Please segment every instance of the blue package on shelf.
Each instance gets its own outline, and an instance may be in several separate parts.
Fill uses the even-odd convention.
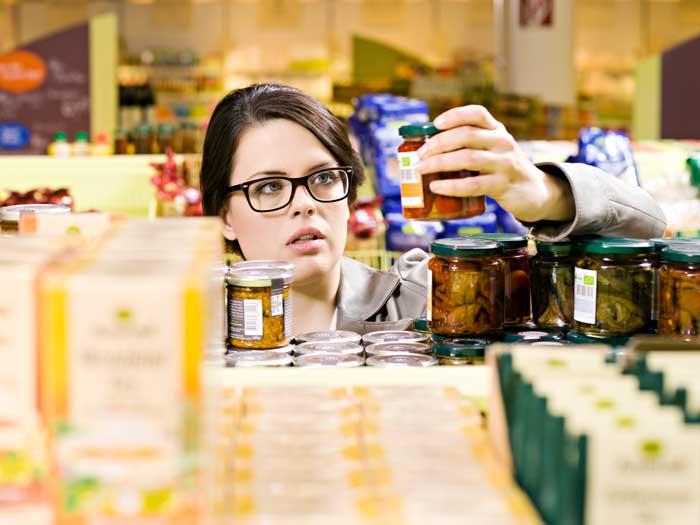
[[[495,201],[496,205],[496,215],[500,229],[505,233],[510,233],[524,235],[528,232],[528,228],[524,226],[509,212],[503,208]]]
[[[588,164],[596,167],[618,178],[625,180],[635,186],[640,186],[639,177],[630,142],[625,132],[613,130],[606,130],[596,127],[586,127],[581,130],[578,141],[579,150],[577,155],[568,158],[566,162],[575,162]]]
[[[382,202],[381,206],[382,212],[385,217],[391,214],[402,214],[402,210],[401,201],[399,197],[388,197],[382,199]]]
[[[484,214],[471,218],[447,221],[442,222],[444,229],[439,238],[463,237],[470,234],[483,233],[498,233],[498,222],[496,213],[492,212],[485,212]]]
[[[386,217],[387,226],[386,237],[386,249],[389,251],[405,252],[413,248],[420,248],[429,252],[430,243],[442,235],[444,228],[441,222],[435,221],[409,221],[399,214],[391,214]]]

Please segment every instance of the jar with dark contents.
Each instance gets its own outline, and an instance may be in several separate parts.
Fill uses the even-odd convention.
[[[479,339],[455,338],[451,339],[444,339],[433,344],[433,354],[436,358],[440,366],[461,366],[477,364],[483,364],[485,357],[485,346],[484,341]]]
[[[503,233],[472,234],[468,237],[481,238],[499,242],[503,247],[503,253],[502,258],[505,264],[505,290],[504,325],[519,325],[528,322],[531,317],[530,292],[530,272],[528,246],[528,240],[522,235]]]
[[[428,281],[429,286],[427,311],[431,329],[434,334],[449,336],[482,336],[497,335],[503,328],[504,314],[503,305],[505,282],[505,264],[501,258],[503,249],[500,243],[486,239],[466,238],[453,238],[434,241],[431,245],[431,251],[434,255],[428,263],[429,272]]]
[[[649,332],[651,327],[653,267],[651,256],[653,248],[651,242],[646,240],[618,238],[602,238],[585,242],[583,246],[585,254],[575,265],[574,316],[573,329],[585,335],[600,337],[616,337]]]
[[[272,266],[255,268],[231,268],[226,277],[228,320],[228,343],[231,347],[246,349],[270,349],[288,345],[291,341],[292,321],[292,311],[290,290],[293,274],[291,270]]]
[[[661,335],[700,336],[700,244],[672,245],[661,252],[661,266],[659,270],[660,293],[658,330]]]
[[[572,253],[573,243],[569,241],[543,242],[537,241],[537,255],[530,260],[530,268],[531,294],[533,320],[539,328],[569,329],[573,320],[574,302],[574,271],[575,261]]]
[[[135,154],[153,154],[157,149],[157,143],[155,134],[152,126],[144,124],[137,127],[134,131],[134,138]]]
[[[478,172],[464,170],[453,172],[443,172],[420,175],[417,171],[418,157],[417,150],[431,137],[441,132],[431,123],[425,124],[403,126],[398,130],[404,141],[398,148],[398,158],[400,173],[401,201],[403,210],[403,214],[406,219],[431,220],[446,220],[470,217],[480,215],[485,212],[485,197],[453,197],[434,194],[430,189],[430,183],[437,180],[452,179],[458,179],[478,175]]]

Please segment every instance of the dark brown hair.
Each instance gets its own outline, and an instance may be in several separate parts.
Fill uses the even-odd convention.
[[[219,102],[212,115],[205,138],[200,181],[205,215],[224,215],[226,200],[225,192],[229,184],[235,153],[241,136],[249,127],[275,119],[286,119],[302,126],[314,135],[331,154],[340,165],[351,166],[353,171],[348,198],[349,205],[356,199],[357,188],[364,180],[363,166],[359,157],[352,147],[344,124],[315,98],[293,87],[274,84],[257,84],[229,93]]]

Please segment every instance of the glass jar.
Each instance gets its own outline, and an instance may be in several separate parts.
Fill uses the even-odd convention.
[[[537,241],[537,255],[530,260],[531,299],[533,320],[539,328],[569,329],[573,320],[574,302],[574,271],[575,261],[572,255],[573,243],[569,241],[549,242],[541,242]]]
[[[365,365],[363,357],[356,355],[350,355],[338,353],[310,353],[312,354],[301,355],[294,358],[294,366],[298,367],[313,368],[352,368]]]
[[[398,147],[398,160],[400,168],[401,190],[401,199],[403,214],[406,219],[433,220],[446,220],[470,217],[480,215],[485,212],[485,197],[453,197],[434,194],[430,189],[430,183],[435,180],[458,179],[478,175],[478,172],[467,171],[431,173],[422,175],[417,172],[418,157],[417,150],[431,137],[440,132],[431,122],[426,124],[401,126],[398,131],[405,141]]]
[[[430,355],[431,351],[431,345],[421,342],[385,342],[372,344],[366,347],[365,350],[368,356],[379,355],[417,354],[420,355]]]
[[[19,231],[19,226],[21,215],[26,214],[71,214],[71,207],[55,204],[20,204],[0,207],[0,231],[4,234],[17,234]]]
[[[254,367],[286,367],[291,365],[293,360],[292,356],[286,353],[261,350],[259,351],[248,351],[230,352],[225,356],[226,366],[229,367],[249,368]]]
[[[290,288],[294,273],[287,269],[271,266],[255,268],[231,268],[226,277],[228,322],[228,344],[236,348],[253,349],[269,349],[288,345],[291,341],[292,321],[292,310]]]
[[[683,246],[677,245],[666,248],[661,252],[662,263],[659,272],[660,291],[658,328],[661,335],[700,336],[700,244],[688,244]]]
[[[362,339],[365,345],[370,345],[379,343],[398,342],[423,342],[428,340],[429,336],[418,332],[410,331],[394,330],[396,331],[380,331],[370,332],[364,335]]]
[[[158,149],[160,153],[166,153],[169,147],[174,152],[176,152],[175,143],[176,134],[178,129],[176,125],[172,124],[162,124],[158,126],[158,135],[157,139],[158,145]]]
[[[346,342],[360,344],[363,338],[358,334],[352,331],[332,330],[327,331],[319,331],[309,332],[295,336],[295,343],[300,344],[310,342]]]
[[[201,145],[202,141],[201,136],[202,135],[201,130],[194,122],[186,122],[182,124],[181,135],[181,153],[186,154],[195,154],[201,152]]]
[[[153,154],[155,151],[157,143],[155,139],[155,135],[152,126],[144,124],[139,126],[135,129],[134,136],[135,154]]]
[[[437,360],[433,357],[429,355],[407,354],[396,354],[392,355],[377,355],[369,357],[366,363],[369,366],[384,368],[426,367],[437,365]]]
[[[483,364],[485,357],[485,345],[482,339],[454,338],[452,339],[445,339],[433,345],[433,353],[437,360],[439,365],[446,366],[460,366],[478,364]]]
[[[505,282],[505,264],[501,258],[503,251],[501,244],[487,239],[465,238],[435,240],[431,245],[431,252],[435,255],[429,260],[428,291],[428,317],[431,329],[435,334],[447,336],[480,336],[497,335],[503,328],[504,314],[503,305]]]
[[[129,141],[128,134],[125,130],[121,129],[117,129],[115,132],[114,147],[114,151],[115,155],[124,155],[129,154]]]
[[[615,238],[602,238],[588,241],[583,245],[584,255],[575,265],[574,315],[573,329],[585,335],[603,337],[616,337],[648,332],[651,327],[653,264],[651,258],[653,248],[651,242],[646,240]]]
[[[433,333],[430,330],[428,318],[422,317],[421,318],[415,319],[413,323],[413,327],[415,331],[421,334],[429,336]]]
[[[531,317],[530,294],[530,274],[528,246],[528,240],[522,235],[503,233],[482,233],[470,235],[469,237],[486,239],[499,242],[503,247],[503,253],[502,258],[505,264],[505,290],[504,325],[516,325],[523,324],[529,321]]]
[[[323,341],[321,342],[308,342],[300,344],[295,347],[294,352],[297,355],[305,355],[315,353],[334,353],[348,355],[360,355],[364,350],[362,345],[354,342],[332,341]]]

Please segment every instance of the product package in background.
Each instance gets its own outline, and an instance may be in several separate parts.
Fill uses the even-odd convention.
[[[609,174],[636,186],[640,186],[640,181],[630,142],[627,134],[621,131],[603,129],[596,127],[586,127],[581,130],[578,141],[579,150],[577,154],[569,157],[566,162],[583,163],[597,167]]]

